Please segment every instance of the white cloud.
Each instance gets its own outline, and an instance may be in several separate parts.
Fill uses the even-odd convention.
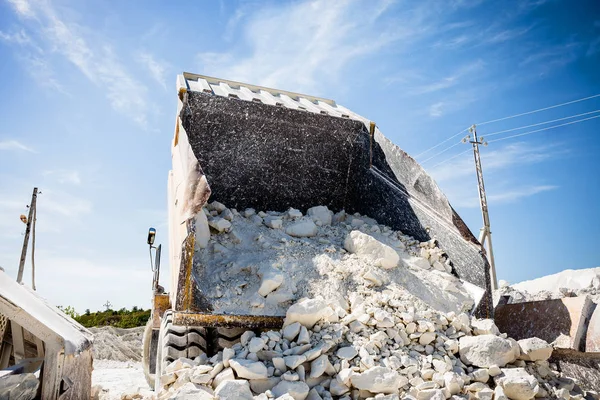
[[[535,186],[522,187],[510,190],[503,191],[499,193],[491,193],[487,195],[488,202],[492,204],[495,203],[495,204],[508,203],[514,202],[522,198],[531,196],[540,193],[552,190],[558,189],[558,186],[552,185],[533,185]]]
[[[314,92],[321,81],[338,79],[340,71],[352,61],[376,52],[404,37],[415,36],[419,33],[396,20],[394,24],[379,20],[391,3],[387,2],[376,5],[352,1],[336,2],[317,0],[257,10],[243,19],[243,43],[249,46],[250,54],[239,55],[240,50],[236,48],[221,52],[205,52],[198,54],[198,61],[202,66],[203,72],[232,79],[291,90]],[[415,25],[421,20],[413,13]]]
[[[487,148],[481,151],[482,163],[486,173],[518,165],[531,164],[541,162],[557,156],[562,153],[557,149],[557,144],[538,147],[529,146],[525,143],[520,142],[518,143],[510,144],[496,150],[491,150]],[[428,169],[430,174],[435,178],[437,182],[442,182],[460,179],[466,176],[472,175],[474,171],[472,154],[469,153],[439,166]],[[443,160],[433,160],[432,164],[437,161]]]
[[[35,153],[37,152],[32,148],[23,144],[20,142],[16,140],[3,140],[5,141],[0,141],[0,150],[15,151],[25,151]]]
[[[0,30],[0,40],[9,43],[15,43],[21,45],[26,45],[31,43],[31,39],[29,37],[23,29],[19,31],[14,33],[7,33]]]
[[[52,66],[46,58],[38,53],[28,53],[26,52],[18,56],[27,71],[35,81],[39,85],[67,95],[69,94],[60,82],[56,78]]]
[[[523,198],[556,189],[558,186],[536,182],[522,181],[518,178],[524,174],[514,173],[513,168],[521,171],[524,166],[546,161],[565,153],[557,143],[539,147],[528,146],[523,143],[515,143],[492,151],[488,149],[482,150],[482,163],[487,194],[488,204],[501,204],[515,202]],[[472,208],[479,207],[479,201],[476,175],[472,152],[466,151],[462,156],[427,170],[443,189],[449,200],[454,206]]]
[[[141,52],[138,58],[138,61],[143,64],[145,68],[149,71],[153,79],[160,85],[166,90],[166,81],[165,77],[167,68],[168,67],[166,63],[161,61],[156,60],[152,54],[144,52]]]
[[[476,61],[465,65],[461,67],[452,74],[437,81],[416,87],[410,91],[414,94],[426,94],[441,91],[458,85],[464,77],[469,77],[472,81],[473,77],[473,74],[483,69],[485,63],[481,60],[476,60]]]
[[[106,91],[106,95],[115,110],[130,117],[141,126],[147,126],[147,117],[150,107],[146,100],[146,87],[134,78],[127,69],[118,59],[111,47],[103,44],[92,46],[79,31],[76,25],[62,19],[49,3],[41,1],[32,2],[11,0],[18,15],[25,17],[35,17],[38,28],[38,36],[43,40],[53,53],[59,53],[78,68],[90,81]],[[39,58],[33,58],[32,61],[39,61]]]
[[[79,172],[75,170],[70,170],[60,169],[58,170],[47,170],[43,172],[43,176],[50,176],[59,183],[64,184],[66,183],[76,185],[81,185],[81,178]]]
[[[441,117],[443,114],[445,103],[443,102],[439,102],[432,104],[429,108],[429,115],[434,118]]]
[[[12,4],[14,8],[18,15],[23,16],[21,17],[31,18],[35,17],[35,13],[31,7],[30,1],[26,0],[8,0],[8,2]]]
[[[46,212],[54,215],[61,219],[64,218],[70,218],[77,219],[84,215],[89,214],[92,210],[92,203],[88,200],[63,191],[44,189],[43,192],[43,196],[38,202],[37,208],[39,214]]]

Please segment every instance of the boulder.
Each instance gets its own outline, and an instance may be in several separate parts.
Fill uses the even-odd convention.
[[[506,368],[502,370],[502,374],[495,377],[494,380],[497,386],[501,387],[507,397],[513,400],[528,400],[533,399],[539,390],[539,385],[537,379],[531,375],[523,368]]]
[[[266,297],[270,293],[277,289],[283,283],[284,279],[283,273],[281,271],[271,267],[267,267],[269,268],[264,268],[259,271],[259,275],[262,277],[260,288],[259,286],[258,292],[261,296]]]
[[[367,390],[373,393],[393,393],[397,392],[399,388],[407,384],[408,380],[407,378],[398,374],[395,370],[388,368],[379,366],[375,366],[359,374],[352,375],[350,379],[352,386],[361,390]]]
[[[379,241],[373,237],[355,229],[347,235],[344,242],[344,248],[349,252],[357,255],[362,258],[372,259],[375,265],[385,269],[389,269],[397,267],[400,260],[398,253],[392,248]]]
[[[188,382],[181,386],[177,392],[176,396],[177,400],[213,400],[214,396],[210,394],[207,390],[191,382]],[[142,398],[139,393],[130,398],[135,399]],[[223,399],[232,399],[235,397],[220,397]],[[238,397],[244,399],[252,399],[247,397]],[[122,396],[121,398],[126,398]]]
[[[312,328],[318,320],[329,318],[334,312],[322,298],[308,299],[304,298],[287,309],[284,326],[297,322],[308,328]]]
[[[249,381],[244,380],[229,380],[221,382],[216,388],[215,393],[216,397],[221,400],[253,400],[253,395],[250,389]]]
[[[523,360],[532,361],[545,361],[549,359],[552,354],[553,350],[552,345],[543,340],[536,337],[524,339],[518,341],[518,346],[519,344],[521,354],[519,358]]]
[[[340,359],[350,360],[357,356],[358,352],[355,348],[351,346],[346,346],[348,347],[342,347],[338,349],[336,353],[337,357],[342,358]]]
[[[317,225],[313,221],[309,219],[303,219],[292,224],[287,227],[285,231],[288,235],[295,237],[312,237],[317,235],[318,229]]]
[[[218,231],[219,232],[223,232],[229,230],[231,227],[231,222],[223,218],[219,217],[214,217],[208,221],[209,226]]]
[[[329,210],[326,206],[318,206],[307,209],[307,215],[312,218],[316,222],[320,222],[321,225],[331,225],[333,217],[333,212]]]
[[[457,394],[461,391],[464,385],[464,381],[461,376],[456,373],[452,372],[446,372],[444,375],[444,381],[445,387],[449,390],[452,395]]]
[[[261,362],[256,362],[251,360],[243,359],[233,359],[229,361],[229,362],[232,369],[234,370],[238,377],[246,379],[266,379],[268,375],[267,367]]]
[[[499,330],[492,319],[473,319],[471,323],[472,328],[475,335],[486,335],[488,334],[497,335],[501,334]]]
[[[461,361],[466,364],[482,368],[488,368],[495,365],[502,367],[516,360],[517,356],[515,349],[515,342],[493,335],[481,335],[479,336],[464,336],[459,339],[459,352]]]
[[[263,219],[263,223],[268,227],[274,229],[281,229],[283,226],[283,222],[281,218],[280,217],[272,216],[267,216]]]
[[[226,368],[215,376],[212,383],[213,388],[216,388],[220,384],[225,381],[231,380],[235,380],[235,376],[233,370],[230,368]]]
[[[265,344],[265,340],[259,337],[253,337],[248,344],[248,351],[253,353],[257,353],[258,351],[262,350]]]
[[[308,385],[304,382],[298,381],[287,381],[283,380],[277,384],[271,391],[276,398],[285,394],[289,394],[294,400],[304,400],[308,395],[310,389]]]

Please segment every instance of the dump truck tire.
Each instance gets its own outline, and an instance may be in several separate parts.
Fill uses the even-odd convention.
[[[156,354],[151,355],[152,341],[152,320],[149,320],[146,325],[143,335],[143,350],[142,359],[144,374],[146,380],[149,386],[154,390],[155,380],[155,374],[150,372],[150,365],[152,356],[156,356]],[[156,346],[153,347],[156,348]]]
[[[164,371],[168,364],[180,358],[186,358],[193,359],[201,355],[207,353],[207,333],[206,329],[202,327],[174,326],[172,322],[173,317],[171,310],[167,310],[162,318],[160,332],[158,338],[158,345],[156,365],[155,383],[154,389],[159,391],[162,387],[160,379]]]
[[[230,328],[218,327],[213,330],[212,335],[212,350],[214,355],[225,348],[230,348],[235,344],[240,342],[240,336],[248,329],[242,328]]]

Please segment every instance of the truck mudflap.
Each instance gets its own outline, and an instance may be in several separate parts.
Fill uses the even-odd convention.
[[[286,211],[290,206],[303,210],[316,205],[324,205],[333,210],[345,209],[349,213],[359,212],[421,241],[435,239],[451,259],[454,273],[460,278],[487,290],[476,310],[476,316],[492,317],[489,266],[483,248],[451,206],[435,182],[414,159],[386,138],[376,129],[368,129],[362,121],[224,97],[202,92],[188,91],[180,117],[190,145],[205,175],[211,190],[211,199],[239,209],[251,207],[260,210]],[[192,295],[188,291],[185,309],[210,311],[203,296],[195,296],[201,304],[190,306]],[[183,262],[181,269],[187,269]],[[184,278],[183,270],[179,277]]]

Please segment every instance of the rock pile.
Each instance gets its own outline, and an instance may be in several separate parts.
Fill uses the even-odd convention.
[[[380,291],[368,289],[352,294],[346,307],[328,303],[318,298],[301,300],[289,308],[283,330],[265,332],[258,336],[250,330],[244,334],[240,343],[211,357],[201,356],[194,360],[179,359],[169,365],[162,380],[164,387],[158,395],[158,399],[282,399],[397,399],[438,400],[468,398],[487,400],[549,398],[577,400],[594,395],[582,392],[573,380],[562,376],[548,360],[552,352],[552,346],[537,338],[515,341],[499,333],[492,321],[471,319],[467,314],[443,313],[430,309],[401,287],[390,287]]]
[[[205,274],[206,290],[211,292],[218,310],[262,314],[285,312],[284,329],[259,333],[248,331],[242,335],[241,342],[210,357],[203,355],[195,359],[178,359],[167,367],[158,390],[158,399],[276,399],[280,400],[359,399],[411,399],[420,400],[471,399],[490,400],[548,398],[576,400],[595,395],[583,393],[573,380],[562,376],[548,360],[552,352],[552,346],[536,337],[518,342],[500,333],[492,320],[474,320],[466,313],[476,300],[466,285],[453,275],[451,262],[434,241],[422,243],[360,215],[335,214],[322,206],[309,209],[306,216],[294,208],[282,213],[231,210],[219,203],[211,203],[203,216],[213,231],[210,236],[198,241],[206,246],[200,250],[204,266],[213,263],[216,270]]]
[[[299,298],[321,296],[330,303],[343,302],[350,292],[364,286],[383,286],[391,282],[410,288],[414,295],[437,310],[459,312],[471,309],[482,293],[473,293],[473,285],[464,284],[452,273],[452,262],[434,240],[423,243],[359,214],[349,215],[342,211],[335,214],[324,206],[311,207],[305,215],[300,211],[292,208],[285,212],[265,212],[248,209],[239,212],[214,201],[208,205],[196,220],[196,271],[203,293],[211,303],[215,312],[231,314],[283,315],[291,304]]]

